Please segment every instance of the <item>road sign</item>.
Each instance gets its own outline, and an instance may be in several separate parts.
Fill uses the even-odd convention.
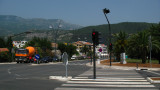
[[[66,79],[68,76],[67,68],[68,62],[68,55],[65,51],[62,56],[63,63],[65,64],[66,70]]]
[[[40,59],[40,55],[38,54],[36,54],[35,57],[38,61]]]
[[[100,47],[99,52],[102,52],[102,48],[101,49]]]
[[[68,55],[65,51],[62,56],[63,63],[66,65],[68,64]]]

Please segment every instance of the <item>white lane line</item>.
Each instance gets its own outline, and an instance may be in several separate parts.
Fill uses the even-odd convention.
[[[11,74],[10,68],[9,70],[8,68],[8,73]]]
[[[21,80],[26,79],[30,79],[28,78],[17,78],[15,79]]]
[[[22,75],[16,74],[14,75],[16,76],[20,76]]]
[[[119,82],[121,81],[117,82],[119,81],[115,82],[100,82],[96,81],[98,82],[86,81],[75,81],[77,82],[73,81],[69,81],[67,83],[75,84],[73,83],[78,84],[116,84],[114,85],[122,84],[120,85],[124,84],[122,85],[126,84],[130,84],[128,85],[132,84],[130,85],[137,84],[147,84],[147,85],[151,83],[149,82],[123,82],[125,81]]]
[[[72,87],[156,87],[153,85],[111,85],[113,84],[109,85],[105,85],[91,84],[65,84],[61,85],[64,86],[67,87],[65,86]]]

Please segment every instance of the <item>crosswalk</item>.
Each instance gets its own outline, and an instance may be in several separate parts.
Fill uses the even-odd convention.
[[[109,72],[105,72],[101,70],[100,69],[98,73],[96,79],[92,79],[92,70],[88,70],[90,71],[85,72],[82,74],[78,76],[71,79],[72,80],[65,82],[67,83],[60,85],[62,86],[55,89],[56,90],[160,90],[157,88],[149,82],[143,77],[138,74],[137,72],[133,71],[128,72],[126,71],[121,71],[120,73],[115,71]]]
[[[58,90],[86,90],[90,89],[95,90],[103,89],[101,90],[105,89],[104,90],[108,88],[108,89],[111,88],[109,89],[124,88],[129,89],[129,88],[133,89],[138,88],[136,89],[141,88],[141,90],[144,89],[154,89],[155,86],[151,84],[146,79],[142,78],[106,78],[90,79],[86,77],[76,77],[72,79],[65,84],[64,84],[60,87],[55,89]]]

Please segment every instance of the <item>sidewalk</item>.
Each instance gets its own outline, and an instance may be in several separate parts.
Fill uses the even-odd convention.
[[[118,62],[112,62],[112,65],[113,66],[108,65],[104,65],[100,63],[100,65],[98,61],[96,61],[96,67],[105,68],[110,68],[122,70],[149,70],[160,71],[160,68],[153,68],[143,67],[139,67],[137,68],[136,66],[134,67],[123,66],[119,66],[113,65],[113,63],[120,63]],[[91,66],[91,63],[87,63],[86,65],[91,67],[94,65],[92,64]],[[102,59],[101,61],[103,61]]]

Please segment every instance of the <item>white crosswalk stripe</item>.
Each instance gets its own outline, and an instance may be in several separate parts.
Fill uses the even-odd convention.
[[[150,88],[150,89],[153,88],[153,90],[155,86],[151,84],[146,79],[142,78],[115,78],[117,79],[113,78],[108,78],[94,79],[90,79],[87,77],[76,77],[72,79],[65,84],[64,84],[60,87],[55,89],[58,90],[63,90],[65,87],[65,90],[84,90],[84,87],[90,87],[87,89],[93,89],[97,87],[102,88],[119,88],[117,87],[124,88],[147,88],[145,89]]]

